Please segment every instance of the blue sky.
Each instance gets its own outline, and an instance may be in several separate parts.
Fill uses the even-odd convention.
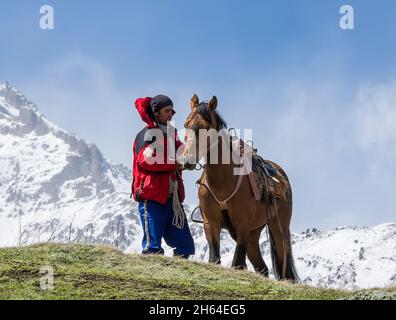
[[[202,100],[215,95],[219,98],[219,110],[231,127],[253,129],[253,138],[262,155],[281,164],[289,175],[294,189],[294,207],[293,230],[300,231],[313,226],[325,229],[347,224],[370,225],[395,221],[395,187],[396,172],[394,165],[396,158],[396,2],[389,0],[323,1],[305,0],[297,1],[187,1],[165,0],[135,1],[69,1],[2,0],[0,15],[0,81],[8,81],[37,103],[42,113],[61,127],[97,144],[108,159],[131,166],[131,143],[142,124],[131,103],[138,97],[167,93],[174,101],[177,112],[175,122],[180,129],[189,110],[189,99],[196,92]],[[55,11],[55,29],[44,31],[39,28],[39,8],[46,3],[52,5]],[[355,30],[339,29],[339,8],[345,4],[353,5],[355,15]],[[189,203],[196,202],[195,174],[187,172],[185,180]]]

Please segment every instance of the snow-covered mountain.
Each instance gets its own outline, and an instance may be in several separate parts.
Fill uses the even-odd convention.
[[[136,204],[129,199],[131,174],[130,170],[121,165],[116,165],[105,159],[97,147],[59,128],[44,117],[35,105],[7,83],[0,83],[0,246],[22,245],[50,241],[110,244],[127,252],[140,252],[141,228]],[[297,266],[301,279],[307,284],[324,287],[351,288],[381,287],[389,285],[396,285],[396,222],[369,228],[343,227],[335,230],[324,232],[313,229],[300,234],[293,234],[293,247]],[[196,255],[192,258],[199,261],[208,261],[208,249],[201,224],[189,222],[196,244]],[[223,266],[230,266],[235,245],[225,231],[222,235],[221,249]],[[270,268],[269,249],[267,238],[263,232],[261,245],[265,260]],[[187,213],[191,212],[191,206],[185,205]],[[171,249],[167,247],[166,254],[171,254]]]
[[[302,233],[292,233],[292,242],[294,257],[298,273],[303,283],[314,286],[331,288],[350,289],[396,286],[396,223],[387,223],[370,228],[364,227],[341,227],[328,231],[320,231],[316,229],[309,229]],[[221,249],[222,265],[230,267],[235,246],[233,241],[225,231],[222,234]],[[272,267],[270,255],[268,238],[264,230],[259,243],[264,259],[271,272]],[[200,255],[196,259],[208,261],[207,245],[204,241],[196,242]],[[253,271],[253,267],[248,262],[248,269]]]
[[[363,227],[340,227],[330,231],[323,232],[312,228],[301,234],[294,234],[293,241],[297,268],[301,271],[302,279],[305,283],[317,286],[353,289],[360,288],[396,286],[396,223],[390,223],[376,226],[371,228]]]
[[[10,245],[52,240],[115,243],[123,248],[131,244],[136,234],[137,218],[131,211],[132,204],[129,200],[130,181],[130,172],[125,167],[113,164],[104,158],[98,148],[59,128],[41,115],[36,106],[30,102],[19,92],[7,83],[2,83],[0,87],[0,220],[1,229],[0,240],[1,245]]]

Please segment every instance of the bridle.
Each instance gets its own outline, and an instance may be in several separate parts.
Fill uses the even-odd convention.
[[[203,169],[204,171],[203,179],[196,182],[201,185],[207,189],[211,194],[220,207],[220,210],[227,210],[227,202],[233,198],[238,191],[242,183],[243,175],[238,175],[238,179],[235,187],[231,194],[224,200],[219,200],[212,188],[210,186],[208,181],[206,181],[206,165],[204,166],[198,161],[195,165],[194,170],[198,171]],[[233,151],[233,147],[232,145],[233,141],[237,138],[235,129],[231,127],[228,131],[230,146],[230,150]],[[194,125],[190,128],[194,133],[196,138],[199,129],[204,129],[209,130],[211,126],[205,127],[200,128]],[[206,155],[214,146],[219,144],[218,143],[208,145]],[[201,116],[206,120],[207,120],[204,115],[200,113]],[[231,136],[231,131],[233,133]]]
[[[210,126],[209,126],[202,128],[198,127],[197,125],[193,125],[191,128],[187,128],[187,129],[191,129],[194,132],[195,136],[196,137],[198,133],[198,130],[202,129],[205,130],[209,130],[210,128]],[[203,169],[204,169],[204,165],[203,165],[198,161],[197,161],[194,168],[191,170],[199,171]],[[206,120],[207,120],[204,116],[204,115],[199,112],[200,115]],[[209,145],[207,152],[211,147]]]

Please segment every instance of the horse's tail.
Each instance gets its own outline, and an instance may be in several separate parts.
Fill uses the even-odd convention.
[[[286,236],[285,234],[284,240],[286,243],[286,264],[285,271],[283,277],[283,265],[280,265],[275,240],[273,234],[268,226],[270,246],[270,251],[274,274],[276,279],[280,280],[281,279],[285,279],[290,281],[294,283],[300,282],[300,280],[296,269],[292,251],[290,230],[288,230]]]

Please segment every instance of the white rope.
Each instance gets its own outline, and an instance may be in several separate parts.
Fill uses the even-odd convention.
[[[173,209],[174,215],[172,223],[175,226],[179,229],[183,229],[184,228],[185,220],[185,214],[179,199],[178,194],[178,183],[177,179],[174,181],[171,180],[172,191],[173,195]]]
[[[148,214],[148,206],[147,201],[144,201],[144,221],[146,237],[146,243],[145,250],[148,250],[150,247],[150,235],[149,231]]]

